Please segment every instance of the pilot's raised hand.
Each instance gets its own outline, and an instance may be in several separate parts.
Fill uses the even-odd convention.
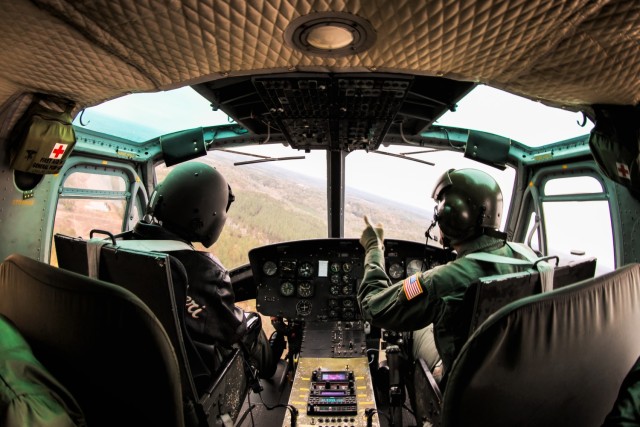
[[[368,216],[364,215],[364,219],[366,226],[362,233],[360,240],[360,243],[366,251],[374,248],[383,249],[384,237],[384,231],[381,223],[379,223],[375,226],[372,226],[369,220]]]

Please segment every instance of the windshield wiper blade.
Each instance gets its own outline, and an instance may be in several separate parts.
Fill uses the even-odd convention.
[[[305,156],[290,156],[292,157],[266,158],[261,159],[240,162],[236,162],[235,161],[234,166],[246,165],[249,164],[260,163],[276,161],[293,160],[301,159],[305,159]]]
[[[426,164],[431,166],[435,166],[435,163],[429,162],[424,160],[418,159],[404,155],[405,154],[398,154],[381,151],[369,151],[372,153],[385,155],[404,159],[421,163]]]
[[[234,166],[237,166],[250,164],[277,161],[279,161],[305,159],[305,156],[299,156],[279,157],[277,158],[261,155],[226,149],[216,148],[215,151],[222,151],[230,153],[259,158],[256,160],[252,160],[240,162],[234,162]]]

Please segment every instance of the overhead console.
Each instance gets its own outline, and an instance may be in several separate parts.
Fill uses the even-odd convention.
[[[194,85],[194,89],[211,102],[215,109],[219,108],[254,135],[265,135],[278,134],[292,147],[299,150],[330,149],[352,150],[357,149],[376,150],[383,141],[387,133],[411,135],[417,135],[429,128],[446,111],[455,110],[455,105],[475,84],[471,82],[456,81],[440,77],[381,73],[293,73],[230,77]]]
[[[364,269],[364,250],[357,239],[342,239],[337,238],[285,242],[256,248],[248,253],[254,279],[257,286],[257,298],[256,305],[259,312],[265,315],[308,321],[359,321],[361,317],[356,298],[358,283],[362,280]],[[394,281],[402,279],[416,272],[426,270],[454,259],[451,252],[415,242],[396,240],[385,240],[385,259],[388,276]]]

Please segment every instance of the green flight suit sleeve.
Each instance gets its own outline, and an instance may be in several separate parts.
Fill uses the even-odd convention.
[[[86,427],[86,422],[79,406],[73,397],[46,369],[35,357],[27,343],[10,323],[0,316],[0,425],[16,427]]]
[[[384,255],[383,250],[375,247],[366,252],[363,278],[358,289],[358,299],[364,319],[369,321],[376,326],[397,331],[407,331],[419,329],[433,322],[434,304],[428,303],[428,276],[424,274],[418,275],[422,291],[409,300],[405,294],[404,281],[392,283],[385,270]]]

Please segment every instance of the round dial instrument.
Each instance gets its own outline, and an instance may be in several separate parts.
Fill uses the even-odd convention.
[[[263,273],[267,276],[274,276],[277,271],[277,265],[272,261],[266,261],[263,265],[263,269],[262,267]]]
[[[401,264],[397,263],[392,263],[389,268],[389,274],[390,278],[396,280],[401,278],[404,272],[404,269]]]
[[[288,297],[294,295],[295,291],[295,287],[294,284],[288,281],[284,281],[280,286],[280,292],[282,296]]]
[[[410,276],[418,272],[422,272],[425,267],[425,263],[420,259],[415,259],[408,262],[407,267],[407,276]]]
[[[306,316],[310,314],[312,309],[312,303],[308,300],[300,300],[296,305],[296,311],[298,315],[302,316]]]
[[[304,282],[299,282],[297,291],[299,297],[306,298],[311,297],[313,294],[313,287],[311,283],[306,281]]]
[[[333,273],[337,273],[341,270],[341,266],[340,263],[336,262],[332,262],[330,265],[330,271]]]
[[[307,278],[312,277],[313,273],[314,273],[314,269],[311,263],[307,262],[303,262],[298,268],[298,273],[299,277],[302,277]]]
[[[342,288],[342,293],[345,295],[350,295],[352,292],[352,286],[350,285],[344,285]]]
[[[352,270],[353,266],[354,265],[350,262],[345,262],[342,266],[343,271],[346,273],[350,272]]]
[[[338,274],[331,274],[330,279],[331,283],[334,284],[338,284],[340,281],[340,275]]]
[[[333,295],[339,295],[341,290],[339,285],[332,285],[330,288],[330,293]]]

